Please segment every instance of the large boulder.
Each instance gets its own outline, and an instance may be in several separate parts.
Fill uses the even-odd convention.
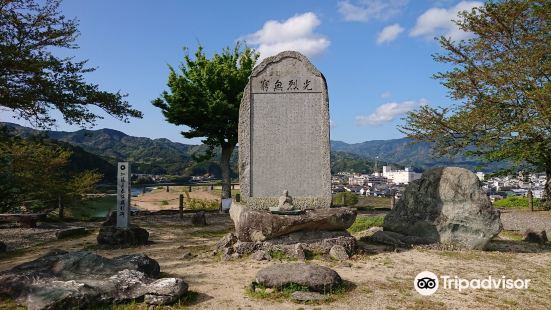
[[[126,229],[119,228],[115,226],[101,226],[98,234],[97,239],[98,244],[102,245],[117,246],[126,246],[130,245],[134,246],[139,245],[144,245],[148,243],[149,233],[147,230],[136,225],[131,225]]]
[[[499,211],[492,207],[490,200],[482,189],[478,177],[470,171],[462,168],[454,167],[448,167],[429,170],[424,173],[420,179],[413,182],[408,185],[402,197],[394,208],[384,218],[384,230],[419,237],[425,241],[447,243],[471,249],[483,249],[491,239],[501,231],[502,227]]]
[[[351,226],[354,222],[356,217],[356,211],[349,208],[322,208],[305,210],[303,214],[297,215],[276,215],[264,210],[252,210],[239,204],[233,204],[230,210],[230,215],[235,225],[235,230],[237,237],[240,241],[254,242],[267,240],[299,231],[325,231],[344,230]]]
[[[17,266],[7,271],[0,273],[0,294],[9,296],[29,309],[55,309],[88,308],[145,298],[146,303],[154,305],[172,303],[178,299],[187,292],[187,284],[180,278],[169,278],[157,279],[160,272],[159,263],[143,254],[126,255],[110,259],[85,251],[68,252],[60,250],[55,250],[35,260]]]
[[[342,281],[342,280],[338,273],[330,268],[313,264],[306,264],[302,263],[294,264],[282,263],[284,264],[275,264],[259,270],[256,275],[256,282],[261,285],[268,288],[281,288],[293,283],[308,287],[311,290],[324,293],[330,292],[338,286]]]

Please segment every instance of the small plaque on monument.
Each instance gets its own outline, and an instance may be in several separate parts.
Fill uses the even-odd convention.
[[[117,185],[117,206],[116,210],[117,214],[117,220],[116,227],[124,229],[128,228],[129,224],[129,220],[130,192],[130,179],[131,175],[129,162],[118,162]]]

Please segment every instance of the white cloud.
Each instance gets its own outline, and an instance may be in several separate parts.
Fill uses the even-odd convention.
[[[432,7],[419,16],[413,29],[411,30],[410,35],[414,37],[417,36],[421,36],[427,38],[433,38],[433,37],[441,34],[454,40],[459,40],[468,38],[471,34],[463,31],[456,26],[452,21],[453,19],[457,19],[459,11],[469,11],[475,7],[482,6],[484,3],[477,1],[463,1],[448,9]]]
[[[392,95],[393,94],[389,91],[386,91],[380,94],[381,98],[386,99],[391,97]]]
[[[321,22],[317,16],[313,12],[308,12],[303,14],[294,16],[284,21],[268,20],[261,29],[253,33],[240,38],[250,44],[256,45],[257,52],[260,52],[260,60],[286,50],[294,50],[302,53],[309,57],[314,56],[324,51],[330,45],[330,41],[325,37],[314,32]]]
[[[379,125],[390,122],[399,116],[404,114],[409,111],[411,111],[420,106],[428,104],[428,101],[423,98],[418,101],[408,100],[410,101],[396,102],[391,102],[380,105],[375,111],[375,112],[367,116],[356,116],[356,123],[361,126],[364,125],[373,125],[371,126]]]
[[[334,121],[330,120],[330,128],[332,129],[336,127],[336,125]]]
[[[385,20],[399,14],[406,5],[409,0],[359,0],[356,5],[348,0],[338,1],[337,8],[346,21],[351,21],[366,22],[372,19]]]
[[[402,33],[405,29],[398,24],[394,24],[384,28],[380,33],[379,31],[376,42],[379,45],[384,44],[382,43],[390,42],[396,39],[400,33]]]

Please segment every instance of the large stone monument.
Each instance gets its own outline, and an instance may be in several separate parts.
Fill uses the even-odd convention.
[[[239,115],[239,161],[241,198],[248,208],[265,209],[278,206],[279,197],[285,190],[292,198],[293,204],[297,209],[328,208],[331,204],[331,187],[328,92],[325,78],[310,62],[307,58],[298,52],[286,51],[266,59],[253,70],[248,84],[245,88]]]
[[[239,159],[241,203],[232,204],[230,214],[235,224],[235,233],[223,238],[219,246],[224,249],[224,257],[255,252],[255,257],[264,258],[266,253],[277,250],[302,259],[307,251],[327,255],[333,246],[343,247],[350,256],[355,250],[355,241],[346,230],[355,221],[356,211],[348,208],[331,208],[331,187],[328,96],[325,78],[302,53],[286,51],[267,58],[255,67],[245,88],[239,114]]]

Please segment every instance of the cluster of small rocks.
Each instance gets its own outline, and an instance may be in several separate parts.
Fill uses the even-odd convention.
[[[225,260],[251,255],[251,258],[257,260],[271,260],[273,253],[278,252],[283,253],[288,256],[300,260],[305,260],[308,255],[325,255],[337,260],[346,260],[355,253],[356,247],[356,239],[344,231],[311,231],[309,232],[297,232],[277,238],[264,241],[250,242],[239,241],[236,235],[232,233],[226,235],[217,243],[216,253],[220,253]]]

